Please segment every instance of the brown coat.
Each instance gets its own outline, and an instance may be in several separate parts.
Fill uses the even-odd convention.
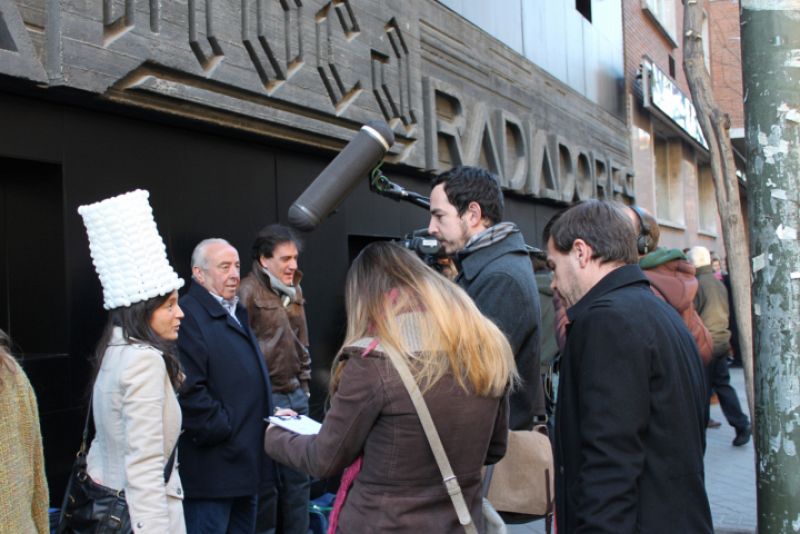
[[[366,357],[360,356],[360,349],[347,348],[342,357],[347,359],[338,388],[318,436],[300,436],[273,426],[268,429],[265,438],[265,452],[277,461],[320,477],[338,475],[363,452],[362,468],[349,492],[340,516],[338,533],[409,532],[462,533],[454,509],[442,482],[442,478],[410,398],[391,362],[382,352],[374,351]],[[488,398],[467,394],[448,374],[423,395],[476,525],[481,525],[481,467],[496,462],[505,454],[508,428],[508,397]]]
[[[247,310],[250,326],[259,343],[259,347],[267,362],[273,393],[289,393],[300,387],[308,394],[311,369],[307,325],[302,292],[298,285],[302,274],[296,271],[294,284],[297,289],[296,299],[284,306],[279,295],[272,290],[269,278],[262,270],[258,262],[254,262],[252,270],[242,282],[239,295],[242,304]]]
[[[652,267],[643,268],[643,272],[649,280],[654,293],[671,305],[680,315],[695,340],[702,360],[707,365],[712,356],[712,337],[695,307],[694,300],[698,290],[698,282],[695,276],[695,267],[687,261],[682,259],[673,259]]]

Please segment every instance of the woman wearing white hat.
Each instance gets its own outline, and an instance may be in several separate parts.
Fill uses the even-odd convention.
[[[185,533],[182,503],[183,494],[175,453],[181,426],[181,413],[176,394],[183,377],[175,343],[183,313],[178,305],[178,290],[184,283],[168,263],[165,247],[156,227],[146,191],[137,191],[78,208],[87,228],[93,261],[103,287],[105,308],[109,310],[108,321],[96,349],[92,404],[96,433],[87,456],[88,474],[95,482],[116,490],[123,489],[134,533]]]

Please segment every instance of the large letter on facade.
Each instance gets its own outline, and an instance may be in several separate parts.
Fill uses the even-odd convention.
[[[466,121],[464,115],[461,95],[451,86],[438,80],[428,77],[423,77],[424,136],[426,145],[425,152],[425,165],[427,169],[433,171],[452,166],[463,165],[464,161],[461,140],[462,133],[465,129]]]

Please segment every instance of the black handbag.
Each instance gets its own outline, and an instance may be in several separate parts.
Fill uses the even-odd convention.
[[[128,508],[123,490],[115,490],[94,482],[87,473],[87,443],[89,424],[92,412],[92,399],[90,399],[80,448],[74,463],[62,504],[57,530],[57,534],[133,534]],[[169,481],[175,457],[176,448],[174,448],[165,467],[164,474],[165,483]]]

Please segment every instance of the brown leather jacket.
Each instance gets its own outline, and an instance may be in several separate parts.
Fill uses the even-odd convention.
[[[298,283],[303,276],[298,269],[295,274],[294,286],[298,288],[295,300],[284,306],[281,297],[272,290],[269,278],[262,270],[258,262],[254,262],[251,272],[242,282],[239,295],[242,304],[247,309],[250,325],[267,363],[273,392],[282,393],[290,393],[300,387],[308,394],[311,371],[311,367],[306,317],[304,307],[305,302]]]

